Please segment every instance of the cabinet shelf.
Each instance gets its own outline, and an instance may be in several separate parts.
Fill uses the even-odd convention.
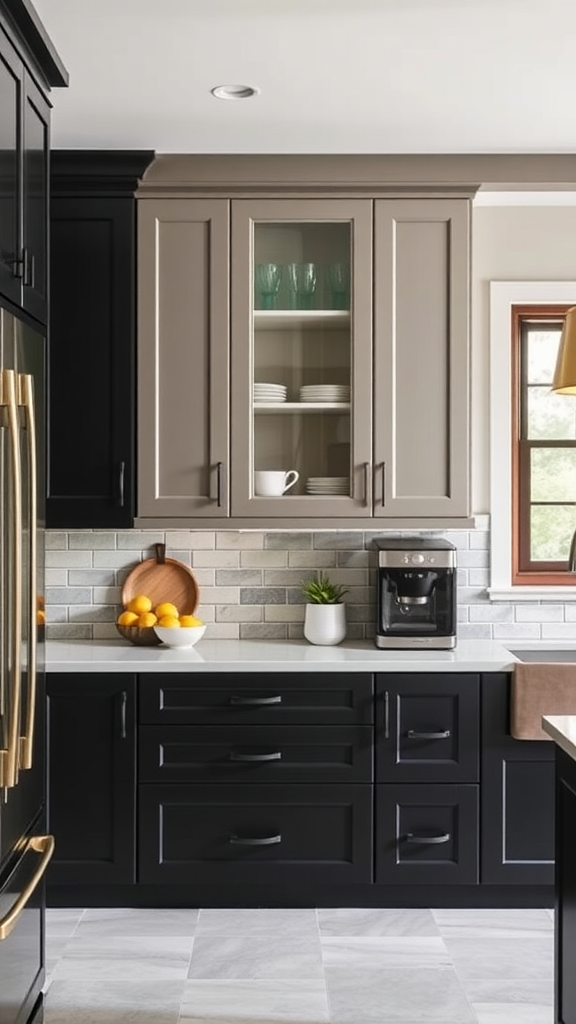
[[[324,402],[320,403],[302,402],[278,402],[274,403],[253,403],[254,414],[263,413],[269,414],[308,413],[312,413],[333,412],[344,413],[350,411],[350,403],[332,403]]]
[[[286,330],[303,329],[312,330],[335,329],[344,329],[350,326],[350,311],[328,310],[254,310],[254,330]]]

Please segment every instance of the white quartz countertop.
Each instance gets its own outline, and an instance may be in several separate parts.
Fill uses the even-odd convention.
[[[542,721],[542,728],[572,759],[576,760],[576,715],[567,715],[559,716],[543,716]]]
[[[359,671],[366,672],[489,672],[510,670],[517,659],[501,643],[484,640],[461,640],[453,651],[407,651],[377,650],[371,641],[349,641],[336,646],[315,646],[304,640],[281,641],[221,640],[204,638],[193,648],[185,650],[169,649],[161,646],[139,647],[122,640],[98,641],[61,641],[51,640],[46,643],[46,669],[50,672],[180,672],[187,671],[220,672],[225,671],[280,672],[320,671],[341,672]],[[536,645],[516,643],[517,648]]]

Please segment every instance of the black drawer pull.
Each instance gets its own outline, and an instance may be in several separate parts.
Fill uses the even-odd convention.
[[[263,837],[245,837],[234,835],[230,835],[229,843],[237,845],[258,846],[263,846],[277,844],[281,843],[281,834]]]
[[[253,706],[279,704],[283,701],[281,695],[269,697],[244,697],[233,695],[230,699],[230,704],[238,706]]]
[[[430,739],[432,740],[449,738],[451,734],[449,729],[437,732],[418,732],[411,729],[406,732],[407,739]]]
[[[448,842],[451,837],[449,833],[445,833],[435,836],[418,836],[411,833],[407,833],[405,838],[408,843],[427,845],[440,844]]]
[[[275,752],[255,754],[230,752],[229,757],[230,760],[236,762],[264,762],[281,760],[282,755],[280,751],[275,751]]]

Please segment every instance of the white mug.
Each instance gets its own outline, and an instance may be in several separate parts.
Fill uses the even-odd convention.
[[[291,487],[296,483],[299,478],[299,474],[296,470],[284,471],[271,471],[265,470],[254,472],[254,484],[255,494],[261,496],[281,496]]]

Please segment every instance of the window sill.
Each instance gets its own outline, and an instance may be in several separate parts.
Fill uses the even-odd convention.
[[[522,602],[522,601],[563,603],[576,601],[576,585],[574,586],[540,586],[488,587],[486,591],[489,601],[505,601]]]

